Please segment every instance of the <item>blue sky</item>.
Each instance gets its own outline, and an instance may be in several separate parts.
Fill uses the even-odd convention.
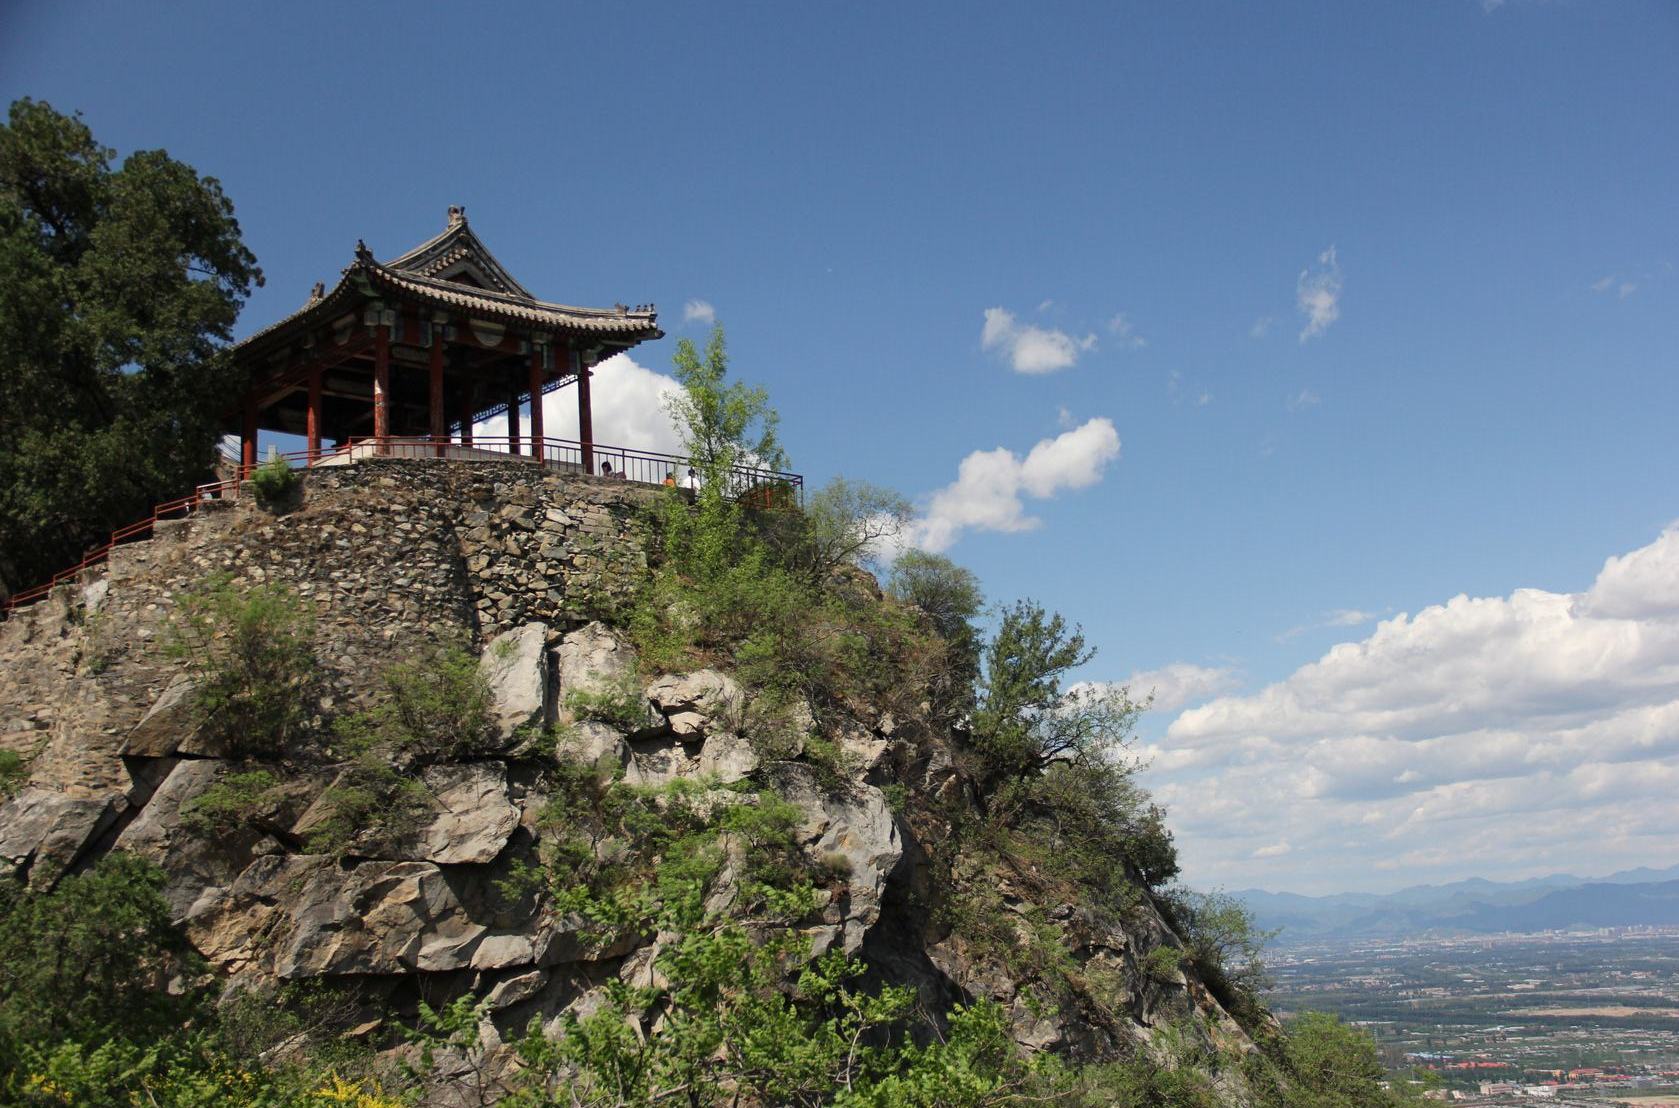
[[[609,424],[627,437],[651,435],[650,402],[677,336],[702,334],[705,304],[726,324],[737,373],[772,390],[796,468],[818,483],[837,473],[898,487],[923,507],[924,537],[979,573],[995,600],[1032,596],[1080,621],[1102,652],[1087,680],[1142,679],[1162,695],[1144,730],[1155,786],[1172,805],[1190,880],[1310,891],[1674,862],[1675,806],[1638,789],[1679,770],[1679,664],[1665,588],[1679,574],[1678,465],[1679,6],[1664,1],[943,5],[272,5],[13,3],[0,7],[0,90],[82,110],[100,140],[123,151],[160,146],[224,182],[269,279],[240,323],[248,331],[288,311],[348,262],[358,237],[388,258],[435,233],[456,202],[509,269],[540,296],[579,304],[658,302],[670,339],[636,350]],[[1519,589],[1573,597],[1576,614],[1530,641]],[[1626,577],[1656,601],[1594,608],[1583,598]],[[1643,644],[1605,674],[1602,635]],[[1642,550],[1632,569],[1600,582],[1606,559]],[[1497,610],[1451,609],[1457,595],[1499,600]],[[1467,720],[1456,710],[1481,695],[1498,710]],[[1639,735],[1623,750],[1595,733],[1595,725]]]

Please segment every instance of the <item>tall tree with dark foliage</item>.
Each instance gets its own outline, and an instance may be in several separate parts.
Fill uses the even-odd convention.
[[[113,529],[143,516],[154,502],[185,493],[210,470],[215,436],[242,385],[223,353],[239,310],[261,276],[219,183],[160,151],[137,151],[115,166],[115,152],[99,144],[83,121],[28,98],[12,103],[7,124],[0,127],[0,593],[30,586],[76,559]]]

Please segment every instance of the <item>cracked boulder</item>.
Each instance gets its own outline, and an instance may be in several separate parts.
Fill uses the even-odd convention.
[[[553,718],[549,689],[546,642],[548,627],[545,623],[531,622],[498,634],[486,647],[480,659],[480,669],[491,690],[493,724],[503,741],[512,739],[522,728],[543,726]]]
[[[111,826],[128,803],[121,795],[75,797],[52,789],[33,787],[23,789],[0,809],[0,862],[13,876],[28,869],[30,887],[48,888],[77,861],[86,849]]]
[[[672,731],[679,737],[691,738],[722,731],[739,731],[744,712],[745,698],[742,689],[734,679],[716,670],[706,669],[690,673],[666,675],[655,680],[647,689],[647,696],[665,717]]]

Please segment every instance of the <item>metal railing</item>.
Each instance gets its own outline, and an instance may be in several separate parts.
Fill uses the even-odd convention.
[[[364,459],[439,460],[469,462],[538,462],[545,468],[583,476],[586,457],[592,464],[592,476],[648,485],[698,489],[699,478],[687,457],[643,450],[544,437],[536,454],[529,436],[516,439],[509,437],[475,437],[471,443],[422,437],[356,438],[314,454],[306,450],[272,454],[260,464],[240,463],[236,477],[198,485],[191,494],[159,504],[148,517],[112,532],[110,539],[43,584],[7,597],[0,609],[4,614],[47,597],[55,588],[78,579],[86,571],[107,561],[115,546],[150,538],[158,522],[189,516],[206,502],[237,499],[254,470],[276,458],[295,468],[307,469],[347,464]],[[757,509],[783,509],[803,504],[803,477],[798,474],[738,465],[728,472],[725,496]]]

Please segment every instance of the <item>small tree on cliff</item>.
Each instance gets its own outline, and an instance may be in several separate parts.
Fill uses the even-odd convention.
[[[8,123],[0,127],[0,586],[15,590],[60,569],[112,529],[144,514],[152,504],[186,490],[208,470],[220,415],[239,384],[221,352],[245,298],[263,280],[219,184],[159,150],[133,152],[119,167],[78,116],[65,116],[43,102],[22,99],[12,104]]]
[[[690,338],[680,339],[674,358],[675,375],[683,390],[667,397],[666,406],[705,488],[724,491],[732,468],[741,464],[771,470],[783,469],[787,461],[777,436],[779,414],[770,406],[765,389],[738,381],[727,381],[728,363],[723,327],[717,323],[711,333],[702,356]]]

